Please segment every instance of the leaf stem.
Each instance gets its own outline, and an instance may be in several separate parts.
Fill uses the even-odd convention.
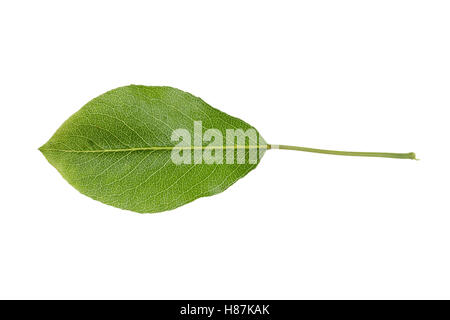
[[[344,151],[340,151],[320,149],[303,147],[296,146],[282,145],[276,145],[272,144],[267,146],[267,149],[275,149],[292,150],[308,152],[326,154],[346,156],[374,157],[390,158],[403,159],[408,159],[417,160],[414,152],[406,153],[396,153],[374,152],[362,152]]]

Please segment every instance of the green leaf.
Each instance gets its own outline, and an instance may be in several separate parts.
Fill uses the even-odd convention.
[[[70,184],[82,193],[94,199],[113,206],[142,213],[150,213],[171,210],[199,198],[213,195],[222,192],[257,166],[267,149],[283,149],[335,155],[408,159],[416,159],[414,153],[396,153],[340,151],[281,145],[269,145],[252,126],[241,120],[230,116],[210,106],[202,100],[178,89],[167,87],[151,87],[131,85],[112,90],[92,100],[67,120],[40,150],[48,160]]]
[[[210,106],[202,100],[178,89],[167,87],[152,87],[131,85],[112,90],[90,101],[64,123],[40,150],[48,160],[72,186],[85,195],[109,205],[142,213],[150,213],[171,210],[201,197],[209,196],[222,192],[257,166],[267,147],[266,142],[253,127],[241,120],[230,116]],[[191,135],[191,144],[187,144],[179,135],[173,133],[178,129]],[[231,128],[237,136],[232,141],[227,138],[227,132]],[[182,163],[174,162],[174,153],[179,155],[178,160],[183,159]],[[245,137],[242,132],[247,133],[252,131],[256,134]],[[234,161],[227,161],[225,154],[230,156]],[[218,131],[223,137],[223,141],[217,138]],[[257,150],[257,159],[251,153]],[[200,120],[202,128],[198,130]],[[219,153],[223,154],[221,162]]]

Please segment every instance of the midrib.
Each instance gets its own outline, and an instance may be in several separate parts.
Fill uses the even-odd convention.
[[[121,152],[144,151],[169,150],[174,150],[174,149],[178,150],[213,149],[269,149],[272,147],[269,145],[262,145],[258,146],[254,145],[247,146],[197,146],[199,147],[191,146],[182,147],[172,146],[163,146],[145,147],[129,148],[111,149],[89,150],[71,150],[63,149],[43,148],[39,148],[40,151],[56,151],[60,152],[81,153],[92,153],[115,152]]]

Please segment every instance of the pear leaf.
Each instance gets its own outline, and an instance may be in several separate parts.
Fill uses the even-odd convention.
[[[267,148],[267,144],[256,130],[244,121],[228,115],[212,107],[199,98],[175,88],[131,85],[112,90],[94,98],[68,119],[40,149],[46,158],[75,189],[92,198],[112,206],[141,213],[154,213],[173,209],[199,198],[214,195],[225,190],[256,167]]]

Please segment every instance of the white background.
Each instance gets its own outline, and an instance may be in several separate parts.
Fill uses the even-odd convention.
[[[126,1],[3,1],[0,5],[1,156],[0,251],[0,298],[52,298],[223,299],[408,298],[450,298],[449,112],[450,102],[450,3],[444,1]],[[416,152],[421,161],[340,157],[279,150],[268,151],[258,168],[222,194],[204,198],[170,212],[142,215],[117,209],[87,198],[71,187],[36,149],[47,141],[62,122],[92,98],[108,90],[126,84],[169,85],[193,93],[220,110],[254,124],[269,143],[361,151]]]

